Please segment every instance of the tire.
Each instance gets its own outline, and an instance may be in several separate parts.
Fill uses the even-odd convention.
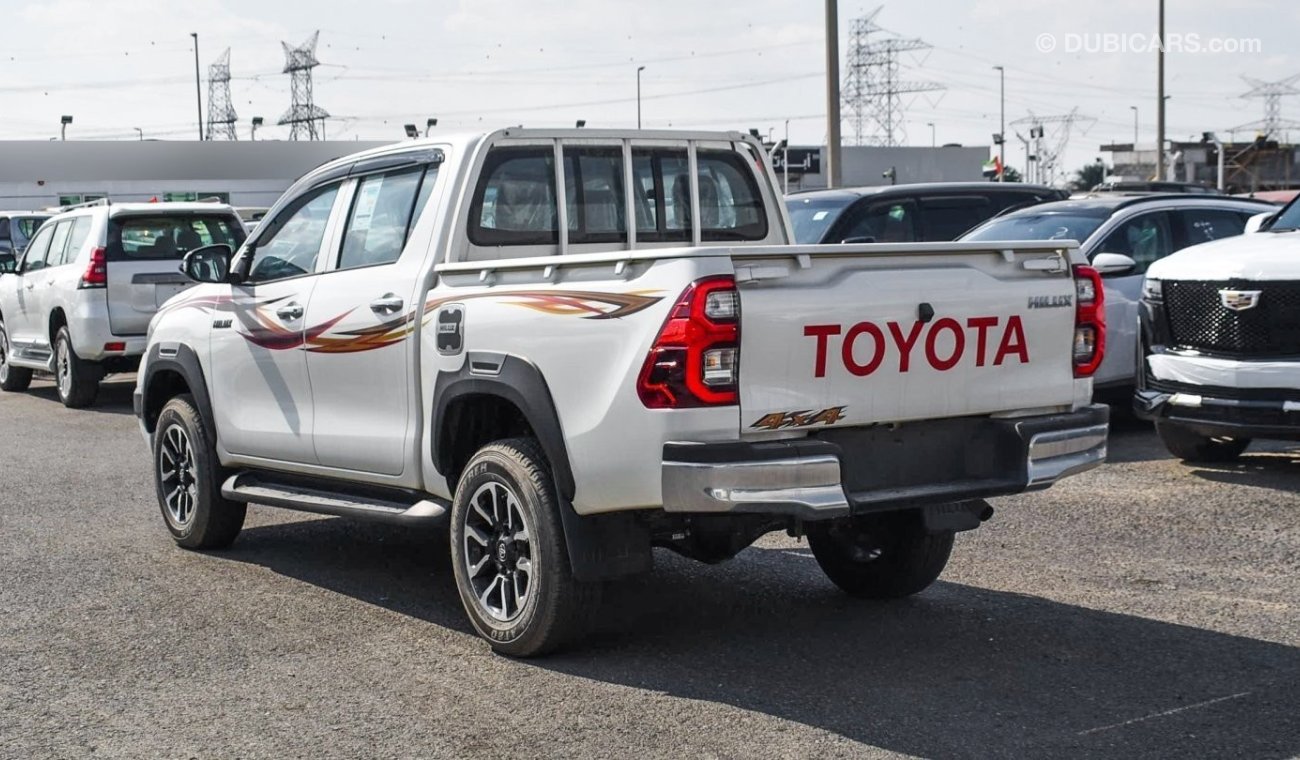
[[[56,334],[54,350],[55,356],[55,376],[58,394],[61,401],[67,408],[83,408],[92,404],[97,395],[99,383],[103,376],[101,368],[95,363],[83,360],[76,355],[67,326],[61,326]]]
[[[458,483],[452,506],[450,539],[453,569],[461,600],[475,630],[500,654],[529,658],[551,652],[582,633],[589,613],[598,602],[599,585],[577,581],[571,572],[551,470],[537,443],[531,437],[502,440],[481,448],[469,461]]]
[[[1251,438],[1213,437],[1200,435],[1186,427],[1173,423],[1156,421],[1156,431],[1167,449],[1173,456],[1185,461],[1195,463],[1223,463],[1235,461],[1251,443]]]
[[[216,458],[214,441],[189,395],[180,395],[169,400],[160,413],[153,437],[154,478],[156,493],[165,524],[178,545],[190,549],[218,549],[230,546],[242,528],[246,513],[246,504],[225,499],[221,494],[222,469]]]
[[[9,360],[11,350],[4,323],[0,321],[0,390],[8,392],[18,392],[26,390],[30,385],[33,373],[31,369],[11,366]]]
[[[928,533],[916,514],[900,513],[869,518],[846,518],[808,524],[809,545],[819,565],[832,582],[851,596],[868,599],[894,599],[916,594],[931,585],[943,571],[950,555],[954,539],[954,532]]]

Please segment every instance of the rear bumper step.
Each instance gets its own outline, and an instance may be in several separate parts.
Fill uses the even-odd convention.
[[[664,446],[662,477],[664,508],[667,512],[779,514],[814,520],[967,501],[1045,488],[1058,480],[1099,466],[1106,457],[1109,408],[1094,404],[1074,412],[1017,419],[967,418],[831,431],[803,439],[750,443],[703,444],[671,443]]]
[[[233,501],[253,503],[319,514],[347,517],[399,525],[438,525],[446,522],[449,504],[428,495],[421,499],[410,501],[394,497],[351,493],[334,489],[328,481],[314,481],[309,485],[287,478],[281,479],[270,473],[245,471],[232,476],[222,485],[222,496]]]

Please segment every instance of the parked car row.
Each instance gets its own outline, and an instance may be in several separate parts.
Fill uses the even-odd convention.
[[[0,278],[0,390],[15,391],[26,389],[35,370],[54,374],[60,399],[68,407],[82,407],[94,402],[101,379],[109,373],[135,371],[144,349],[149,322],[164,302],[194,284],[179,271],[180,260],[190,251],[211,244],[240,245],[246,236],[239,218],[229,206],[212,203],[139,203],[115,204],[101,200],[46,217],[10,216],[11,234],[27,220],[42,219],[18,258]]]

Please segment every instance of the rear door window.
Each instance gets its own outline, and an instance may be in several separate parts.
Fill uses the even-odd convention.
[[[768,226],[762,196],[753,173],[742,155],[732,151],[699,149],[697,155],[701,240],[706,241],[727,241],[760,240],[767,236]]]
[[[337,269],[344,269],[393,263],[399,259],[408,235],[424,172],[424,166],[385,174],[372,174],[361,179],[355,192],[341,248]],[[431,177],[424,182],[432,183]]]
[[[1181,217],[1184,237],[1183,247],[1243,234],[1245,223],[1240,213],[1221,209],[1202,209],[1186,208],[1177,213]]]
[[[840,241],[887,243],[912,242],[918,240],[916,225],[916,204],[910,200],[893,200],[855,205],[848,213],[852,215]]]
[[[65,263],[64,256],[68,238],[72,227],[72,220],[59,221],[55,226],[46,258],[46,267],[55,267]]]
[[[244,239],[243,229],[233,216],[220,214],[171,214],[163,215],[117,217],[109,221],[106,251],[108,261],[178,260],[193,249],[219,243],[230,245],[232,249],[237,249]]]
[[[951,241],[991,217],[996,212],[989,200],[985,195],[970,195],[926,198],[920,199],[921,215],[921,241]]]

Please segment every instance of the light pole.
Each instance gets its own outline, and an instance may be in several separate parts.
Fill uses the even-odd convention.
[[[63,115],[61,118],[61,126],[60,139],[61,141],[66,140],[66,130],[67,126],[73,123],[73,117],[70,115]]]
[[[252,117],[251,126],[250,140],[255,142],[257,129],[263,125],[264,121],[263,117],[257,116]]]
[[[636,87],[637,109],[637,126],[638,130],[642,128],[641,88],[641,72],[645,70],[646,66],[642,65],[636,69]]]
[[[1160,180],[1164,175],[1165,153],[1165,99],[1164,89],[1165,85],[1164,66],[1165,26],[1165,0],[1159,0],[1158,7],[1158,33],[1159,43],[1157,47],[1157,115],[1156,156],[1155,179]]]
[[[1134,112],[1134,136],[1133,140],[1134,152],[1136,153],[1139,134],[1139,110],[1137,106],[1128,106]]]
[[[199,57],[198,41],[198,37],[197,33],[189,33],[194,41],[195,78],[196,94],[196,107],[198,119],[198,137],[201,142],[203,139],[203,128],[202,111],[201,88]]]
[[[827,165],[824,169],[828,188],[835,188],[841,180],[841,125],[838,38],[838,13],[837,0],[826,0],[825,7],[826,96],[827,106]]]
[[[785,132],[783,156],[783,194],[788,194],[789,174],[788,170],[789,166],[789,128],[790,120],[786,119],[784,123],[785,128]]]
[[[999,161],[1001,165],[1001,169],[998,174],[998,182],[1004,182],[1005,173],[1005,71],[1003,66],[997,65],[992,68],[999,71],[1000,85],[1000,126],[998,139],[999,149]]]
[[[932,122],[927,122],[927,126],[929,126],[931,131],[932,137],[932,148],[936,147],[937,143],[936,138],[935,124]]]
[[[426,122],[426,127],[424,135],[427,138],[430,134],[431,129],[436,126],[438,122],[438,118],[428,118]]]
[[[137,131],[139,137],[139,141],[143,141],[143,132],[141,128],[137,127],[133,127],[134,130]]]

